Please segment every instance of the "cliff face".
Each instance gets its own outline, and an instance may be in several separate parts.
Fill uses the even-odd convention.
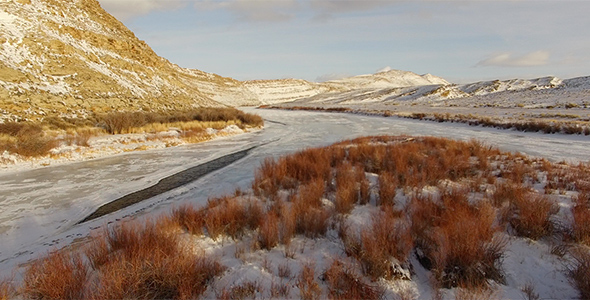
[[[82,116],[89,113],[116,110],[142,110],[180,109],[203,106],[220,106],[210,96],[220,94],[206,89],[207,86],[224,87],[227,91],[221,94],[243,93],[242,85],[235,80],[195,70],[183,69],[158,56],[145,42],[141,41],[121,23],[103,10],[96,0],[0,0],[0,111],[2,119],[37,119],[47,115],[73,115]],[[206,88],[202,93],[200,86]]]

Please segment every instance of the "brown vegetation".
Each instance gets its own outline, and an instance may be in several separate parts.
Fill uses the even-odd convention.
[[[433,199],[429,196],[414,197],[409,207],[412,223],[412,230],[418,248],[423,255],[418,255],[425,266],[432,268],[435,275],[445,287],[453,287],[457,286],[474,287],[485,285],[487,278],[502,282],[502,273],[500,264],[505,242],[494,234],[500,230],[494,224],[496,217],[496,211],[490,204],[484,201],[476,204],[469,204],[465,191],[457,190],[443,191],[439,199]]]
[[[575,285],[578,289],[580,293],[582,299],[590,299],[590,254],[587,249],[578,249],[573,252],[573,260],[569,267],[569,273],[570,277]]]
[[[360,276],[356,274],[354,266],[349,265],[339,259],[336,259],[324,274],[327,282],[328,282],[329,294],[330,299],[340,299],[344,300],[349,299],[364,299],[371,300],[382,299],[383,291],[378,285],[368,283]]]
[[[114,112],[106,114],[91,115],[86,118],[69,118],[49,117],[38,123],[26,122],[14,122],[0,123],[0,152],[6,151],[27,157],[36,157],[48,155],[51,149],[56,148],[61,144],[76,145],[87,147],[89,139],[105,131],[110,134],[145,132],[155,132],[166,131],[170,128],[179,128],[182,132],[181,136],[186,140],[196,142],[205,140],[209,137],[204,133],[206,128],[222,129],[226,126],[234,124],[242,128],[249,127],[258,127],[264,125],[261,117],[253,114],[249,114],[233,108],[200,108],[189,111],[159,112]]]
[[[300,244],[291,245],[294,236],[316,239],[334,236],[336,230],[347,258],[337,259],[321,276],[317,276],[314,265],[306,264],[297,278],[292,278],[288,263],[277,266],[281,283],[272,283],[270,294],[276,297],[288,297],[291,287],[297,286],[303,299],[317,299],[323,297],[318,279],[323,278],[328,286],[328,296],[336,299],[377,297],[381,295],[379,280],[410,280],[410,257],[414,252],[420,263],[434,275],[435,287],[460,287],[463,298],[488,293],[490,280],[502,283],[504,274],[500,266],[508,234],[538,239],[548,236],[557,237],[553,218],[557,208],[550,198],[555,190],[575,191],[572,226],[564,237],[579,243],[588,243],[589,181],[590,167],[586,165],[570,166],[504,153],[475,141],[461,142],[432,137],[376,136],[341,142],[329,147],[303,150],[286,157],[265,160],[257,171],[252,186],[254,195],[238,191],[231,196],[212,198],[204,207],[180,206],[158,221],[140,225],[132,223],[112,228],[93,240],[82,254],[66,254],[58,252],[40,260],[27,269],[22,294],[30,298],[123,298],[127,297],[184,299],[199,297],[215,277],[223,273],[224,267],[213,259],[180,247],[179,232],[197,237],[202,235],[225,243],[227,238],[244,241],[240,248],[236,247],[236,257],[245,262],[247,248],[265,252],[282,245],[287,258],[296,259]],[[224,288],[215,295],[222,298],[253,297],[262,293],[258,284],[245,283],[241,286]],[[576,258],[569,273],[583,293],[588,266],[586,256],[571,254]],[[366,211],[371,213],[373,221],[363,227],[352,221]],[[547,187],[534,189],[540,175],[547,175]],[[295,286],[283,281],[296,280]],[[272,269],[265,260],[264,269]]]

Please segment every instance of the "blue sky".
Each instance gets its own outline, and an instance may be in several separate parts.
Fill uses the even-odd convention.
[[[261,79],[296,78],[319,81],[354,75],[373,73],[386,67],[414,72],[419,74],[430,73],[458,83],[495,79],[532,78],[551,75],[566,78],[590,75],[590,1],[536,0],[509,0],[497,1],[467,0],[463,1],[427,0],[404,1],[394,0],[117,0],[99,0],[102,6],[126,25],[141,39],[146,41],[158,54],[183,67],[196,69],[242,80]]]

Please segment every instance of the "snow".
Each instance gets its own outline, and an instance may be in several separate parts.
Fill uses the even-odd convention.
[[[390,134],[433,135],[465,140],[476,138],[507,151],[516,151],[553,160],[585,161],[589,156],[590,142],[587,138],[557,134],[549,135],[482,128],[452,123],[437,123],[359,115],[244,109],[259,114],[265,118],[267,126],[263,130],[192,145],[125,153],[93,160],[31,169],[1,171],[0,209],[0,275],[10,275],[14,267],[54,248],[59,248],[81,239],[104,226],[121,220],[139,219],[163,213],[185,203],[204,205],[209,197],[231,193],[236,188],[248,190],[256,169],[265,157],[278,157],[306,147],[325,146],[341,140],[367,135]],[[305,261],[317,260],[316,274],[320,273],[333,256],[342,254],[342,247],[329,238],[314,241],[300,237],[293,241],[292,249],[276,248],[269,252],[257,251],[241,259],[235,257],[236,247],[248,246],[243,244],[237,245],[230,241],[200,240],[194,251],[205,251],[222,257],[222,261],[231,267],[222,280],[205,293],[207,297],[215,297],[215,288],[229,282],[245,282],[254,278],[269,278],[278,282],[276,272],[277,264],[287,262],[296,276]],[[542,295],[555,295],[562,299],[574,299],[578,294],[565,279],[562,268],[564,261],[550,253],[550,247],[544,242],[530,242],[517,238],[511,239],[504,262],[508,285],[501,287],[502,297],[521,299],[520,289],[529,279],[543,283],[535,290]],[[151,185],[162,178],[213,159],[257,145],[247,157],[184,186],[122,210],[83,224],[75,224],[103,204]],[[400,290],[426,299],[433,294],[429,279],[429,273],[414,262],[414,273],[412,282],[398,281],[388,282],[388,296],[394,297]],[[350,220],[360,226],[370,220],[371,209],[367,206],[355,209]],[[294,259],[285,260],[285,252],[294,250]],[[455,291],[449,290],[443,296],[449,300]],[[298,297],[295,287],[289,296]],[[565,201],[566,197],[560,197],[558,201]]]

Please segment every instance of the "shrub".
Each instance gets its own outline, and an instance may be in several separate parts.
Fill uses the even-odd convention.
[[[4,280],[0,280],[0,300],[6,300],[13,299],[15,295],[15,292],[13,287],[10,281],[3,279]]]
[[[574,205],[572,209],[573,218],[572,229],[572,235],[575,241],[581,243],[585,244],[590,246],[590,191],[581,191],[574,199]]]
[[[189,205],[185,205],[180,207],[173,210],[170,218],[177,224],[182,228],[186,230],[190,233],[195,235],[199,235],[203,234],[204,221],[204,217],[205,213],[203,210],[196,210],[193,206]]]
[[[246,230],[254,230],[259,226],[263,214],[263,210],[258,202],[250,202],[242,201],[238,198],[223,197],[209,201],[204,218],[204,223],[208,233],[211,238],[215,239],[222,234],[227,235],[235,239],[243,235]]]
[[[389,205],[394,206],[394,199],[396,195],[397,187],[396,179],[391,173],[387,172],[382,172],[384,173],[379,174],[379,202],[378,200],[379,205]]]
[[[418,258],[426,268],[432,268],[436,277],[444,287],[453,287],[460,286],[473,287],[487,285],[487,279],[491,279],[501,282],[502,278],[500,263],[505,245],[505,241],[494,234],[499,230],[494,224],[496,217],[496,211],[488,202],[482,202],[475,204],[470,204],[459,192],[442,193],[441,200],[437,202],[427,197],[414,197],[411,201],[409,208],[412,224],[412,230],[419,248],[423,256]]]
[[[339,166],[336,171],[336,192],[335,199],[334,203],[336,212],[343,214],[349,213],[354,207],[354,205],[358,198],[357,193],[355,175],[352,166],[347,163]]]
[[[383,295],[383,291],[379,286],[366,283],[363,278],[355,274],[353,266],[348,265],[338,259],[336,259],[324,274],[324,276],[328,284],[329,294],[330,299],[381,299]]]
[[[360,165],[357,165],[356,169],[355,167],[356,173],[356,180],[359,184],[359,198],[358,203],[362,205],[369,203],[371,195],[370,184],[369,180],[367,178],[365,173],[364,166]]]
[[[213,259],[181,253],[171,256],[165,255],[160,252],[154,251],[153,255],[146,257],[140,257],[132,258],[120,257],[103,268],[98,277],[98,282],[94,288],[92,298],[105,299],[121,299],[125,298],[148,299],[194,299],[203,293],[214,277],[219,275],[226,269]]]
[[[590,299],[590,254],[586,250],[579,249],[573,252],[572,255],[573,259],[571,263],[568,267],[569,271],[569,275],[572,281],[575,285],[579,291],[582,299]]]
[[[320,299],[321,293],[321,289],[315,277],[315,266],[312,264],[306,264],[302,269],[297,282],[297,286],[299,289],[300,294],[300,298],[305,300]]]
[[[552,215],[556,214],[559,209],[556,204],[545,196],[535,193],[530,193],[522,197],[518,197],[511,199],[509,222],[512,227],[519,236],[527,237],[535,240],[553,233],[554,231],[554,225],[551,219]]]
[[[314,238],[325,235],[328,227],[328,221],[332,214],[327,210],[322,207],[315,207],[307,203],[303,198],[296,196],[293,201],[292,208],[292,216],[295,223],[295,232],[299,234],[303,234],[307,237]]]
[[[83,298],[88,274],[88,269],[84,264],[80,255],[68,253],[64,251],[59,251],[50,254],[34,262],[26,269],[23,280],[23,287],[22,292],[27,298],[36,299],[79,299]]]
[[[510,203],[514,199],[519,199],[523,198],[527,195],[530,190],[519,183],[516,183],[504,181],[496,183],[494,187],[495,189],[491,199],[495,207],[502,207],[502,205],[506,203]]]
[[[374,279],[382,277],[387,279],[396,278],[404,278],[404,274],[398,273],[396,268],[394,268],[394,264],[402,264],[406,262],[413,247],[413,240],[410,230],[410,226],[402,219],[397,219],[391,210],[377,214],[373,219],[372,227],[361,230],[360,239],[362,249],[358,258],[361,264],[364,273]]]
[[[265,217],[263,222],[259,229],[258,240],[262,248],[269,250],[277,245],[279,242],[280,235],[279,234],[279,217],[271,210]]]

